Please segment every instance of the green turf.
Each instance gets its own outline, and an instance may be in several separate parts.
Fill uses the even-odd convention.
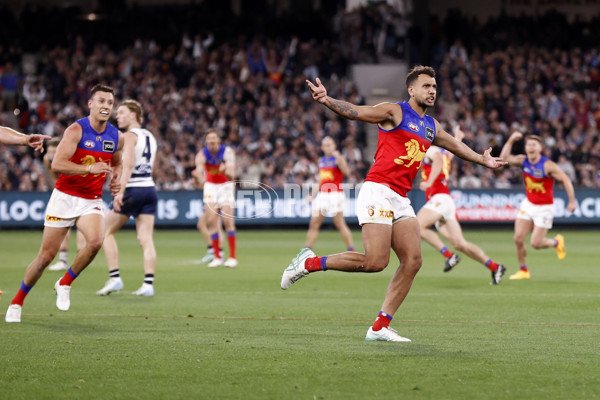
[[[511,282],[506,278],[517,269],[511,231],[468,231],[466,235],[509,269],[501,286],[489,286],[489,271],[466,257],[451,273],[442,274],[443,258],[427,246],[423,246],[424,264],[407,299],[391,323],[401,334],[412,339],[413,343],[366,343],[363,336],[379,310],[395,265],[378,274],[345,274],[332,271],[314,274],[285,291],[278,288],[281,272],[303,243],[304,231],[240,231],[238,238],[240,267],[209,269],[197,262],[205,254],[195,231],[158,231],[155,237],[159,256],[155,298],[138,298],[129,294],[142,283],[141,255],[133,231],[118,233],[126,292],[101,297],[94,295],[107,278],[103,253],[73,284],[71,310],[65,313],[55,309],[52,287],[60,273],[47,271],[26,300],[21,325],[0,322],[0,394],[7,399],[99,398],[104,399],[355,399],[587,399],[600,397],[600,312],[598,232],[565,231],[569,256],[559,263],[553,250],[528,251],[532,280]],[[26,266],[38,249],[42,233],[4,231],[0,233],[0,289],[4,290],[0,312],[4,312],[20,283]],[[335,231],[323,231],[314,250],[323,255],[344,250],[342,241]],[[355,240],[360,243],[360,233],[355,231]]]

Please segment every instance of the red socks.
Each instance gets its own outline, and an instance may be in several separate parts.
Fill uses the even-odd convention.
[[[491,270],[491,271],[495,271],[499,268],[499,264],[494,261],[491,259],[489,259],[485,264],[487,268]]]
[[[232,232],[227,232],[227,236],[229,247],[229,257],[235,259],[236,257],[236,231],[230,231]]]
[[[380,311],[372,327],[373,331],[378,331],[382,329],[383,328],[387,328],[389,325],[393,317],[391,315],[387,314],[382,311]]]

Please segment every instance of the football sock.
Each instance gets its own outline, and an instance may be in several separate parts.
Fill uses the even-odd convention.
[[[445,245],[440,251],[441,254],[446,258],[448,258],[452,256],[453,254]]]
[[[65,263],[66,265],[68,262],[68,251],[62,251],[62,249],[59,253],[59,260]]]
[[[372,327],[373,331],[378,331],[382,329],[383,328],[387,328],[389,325],[393,317],[390,315],[381,311],[380,311]]]
[[[212,235],[211,236],[212,243],[212,247],[215,257],[216,258],[220,258],[219,253],[219,236],[218,232]]]
[[[60,279],[59,285],[64,286],[70,286],[74,280],[76,277],[77,279],[78,274],[74,273],[71,267],[65,274],[61,280]]]
[[[349,246],[348,248],[347,246],[347,251],[355,251],[355,250],[354,246]]]
[[[27,286],[23,281],[20,288],[15,296],[12,301],[11,304],[23,305],[24,300],[33,286]]]
[[[491,270],[492,271],[496,271],[499,267],[499,265],[490,258],[485,262],[485,266]]]
[[[522,265],[521,267],[520,265],[520,270],[527,272],[528,272],[528,268],[527,265]]]
[[[558,243],[559,242],[555,239],[551,239],[555,242],[554,243],[553,247],[557,247]]]
[[[207,248],[207,254],[214,254],[214,249],[213,251],[212,245],[208,245]]]
[[[109,274],[110,278],[120,278],[120,272],[118,268],[114,270],[109,270]]]
[[[308,272],[314,272],[323,270],[324,272],[326,269],[326,262],[327,256],[323,256],[325,257],[314,257],[306,259],[305,263],[305,267]]]
[[[145,274],[144,281],[144,283],[149,285],[153,285],[154,279],[154,274]]]
[[[229,231],[227,232],[227,236],[229,247],[229,257],[232,258],[236,259],[236,232],[235,230],[233,231]]]

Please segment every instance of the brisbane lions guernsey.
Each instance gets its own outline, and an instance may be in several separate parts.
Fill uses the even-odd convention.
[[[344,175],[337,165],[335,156],[322,156],[319,161],[319,173],[320,181],[319,190],[322,192],[334,192],[342,190],[340,186],[342,184]]]
[[[544,169],[545,162],[549,160],[547,157],[542,156],[539,161],[532,165],[528,158],[525,158],[522,167],[527,199],[532,203],[538,205],[542,205],[553,204],[553,187],[554,179],[546,175]]]
[[[82,135],[75,152],[69,161],[82,165],[91,165],[97,162],[104,162],[109,164],[118,147],[119,134],[117,129],[108,122],[104,131],[100,133],[96,132],[91,126],[88,117],[76,121],[82,128]],[[106,178],[106,173],[102,174],[66,175],[60,174],[55,186],[56,189],[67,194],[87,199],[97,199],[102,197],[102,188]]]
[[[449,194],[448,181],[451,165],[451,160],[448,150],[435,146],[431,146],[427,152],[423,163],[422,176],[423,181],[427,182],[429,180],[432,168],[432,161],[433,155],[438,151],[442,157],[442,170],[430,187],[425,191],[426,201],[436,194]]]
[[[426,152],[435,138],[436,132],[434,119],[426,114],[423,118],[409,106],[408,102],[397,102],[402,107],[403,119],[397,127],[389,131],[378,127],[379,131],[377,148],[374,162],[365,180],[383,184],[388,186],[404,198],[412,188],[412,182],[418,172]]]
[[[219,184],[228,182],[228,179],[225,173],[220,171],[220,166],[224,161],[224,154],[226,149],[226,145],[220,145],[219,149],[216,155],[211,154],[207,146],[203,150],[203,152],[206,160],[205,165],[206,181],[212,183]]]

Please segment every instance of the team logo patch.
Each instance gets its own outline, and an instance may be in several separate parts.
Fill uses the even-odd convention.
[[[434,130],[432,128],[426,127],[426,139],[432,141],[433,141],[434,137]]]
[[[425,156],[426,150],[427,150],[423,144],[422,148],[417,140],[413,139],[405,143],[406,151],[406,155],[400,156],[393,161],[399,165],[403,165],[406,167],[411,167],[414,163],[418,163],[417,168],[420,168],[422,162]]]
[[[413,122],[409,122],[408,125],[408,126],[412,131],[417,132],[419,131],[419,127],[415,124]]]
[[[95,144],[93,141],[89,140],[88,140],[84,142],[84,146],[87,148],[92,148],[96,145]]]
[[[113,141],[103,141],[103,151],[108,152],[114,152],[115,150],[115,142]]]
[[[46,218],[46,221],[54,222],[58,222],[64,220],[61,218],[49,215],[46,215],[45,220]]]
[[[368,206],[368,208],[367,212],[370,217],[374,216],[375,212],[374,206]]]

